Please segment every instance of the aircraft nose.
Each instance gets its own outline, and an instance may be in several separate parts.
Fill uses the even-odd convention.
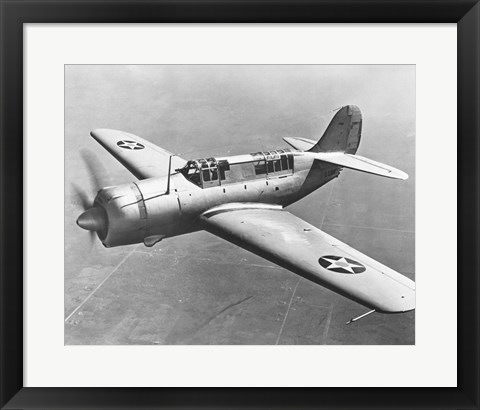
[[[77,225],[83,229],[90,231],[100,231],[105,229],[106,225],[106,221],[105,212],[102,208],[98,207],[92,207],[84,212],[78,217],[77,221]]]

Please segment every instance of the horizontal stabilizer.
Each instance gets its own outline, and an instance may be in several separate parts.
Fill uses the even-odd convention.
[[[348,168],[385,177],[404,180],[408,179],[408,175],[406,173],[388,165],[377,162],[367,158],[351,154],[347,154],[338,152],[336,153],[316,153],[315,158],[321,161],[330,163],[344,168]]]
[[[283,140],[293,147],[293,148],[304,151],[308,151],[310,149],[314,146],[315,146],[316,142],[312,140],[304,138],[290,137],[284,137]]]

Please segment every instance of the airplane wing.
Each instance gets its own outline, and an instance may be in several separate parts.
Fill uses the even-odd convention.
[[[283,210],[281,206],[253,203],[234,203],[218,206],[207,211],[199,218],[206,230],[316,283],[370,308],[383,313],[393,313],[409,311],[415,309],[415,283],[408,278],[354,249],[290,213]]]
[[[138,179],[145,179],[155,177],[162,177],[168,175],[170,155],[172,156],[171,171],[184,166],[186,161],[155,145],[135,135],[122,131],[107,129],[96,129],[91,132],[91,136],[99,143],[123,165]]]

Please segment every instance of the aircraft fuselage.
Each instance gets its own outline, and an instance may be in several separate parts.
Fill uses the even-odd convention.
[[[95,205],[102,207],[105,211],[108,222],[105,230],[97,233],[105,247],[111,247],[144,242],[146,246],[151,246],[163,238],[175,236],[202,229],[198,222],[198,217],[204,212],[216,206],[228,203],[261,203],[287,206],[304,197],[339,175],[340,167],[315,160],[313,153],[291,150],[278,150],[263,153],[189,161],[185,167],[177,170],[168,177],[146,179],[100,190],[95,200]]]

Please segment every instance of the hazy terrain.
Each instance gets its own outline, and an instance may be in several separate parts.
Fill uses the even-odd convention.
[[[342,171],[340,177],[289,208],[291,212],[368,255],[415,280],[415,66],[83,66],[65,67],[65,319],[65,344],[414,344],[414,312],[398,315],[375,314],[347,327],[346,320],[364,313],[367,309],[205,232],[168,239],[149,249],[142,245],[105,249],[97,239],[91,247],[88,233],[74,224],[82,209],[72,189],[72,182],[86,189],[93,201],[96,191],[78,151],[86,148],[97,155],[102,180],[110,186],[136,179],[88,135],[95,128],[121,129],[140,136],[187,159],[207,156],[230,155],[284,147],[283,135],[319,139],[334,114],[333,110],[345,104],[357,104],[363,113],[363,132],[358,154],[386,163],[407,172],[410,177],[407,181],[397,181],[348,170]],[[71,315],[87,297],[87,302]]]

